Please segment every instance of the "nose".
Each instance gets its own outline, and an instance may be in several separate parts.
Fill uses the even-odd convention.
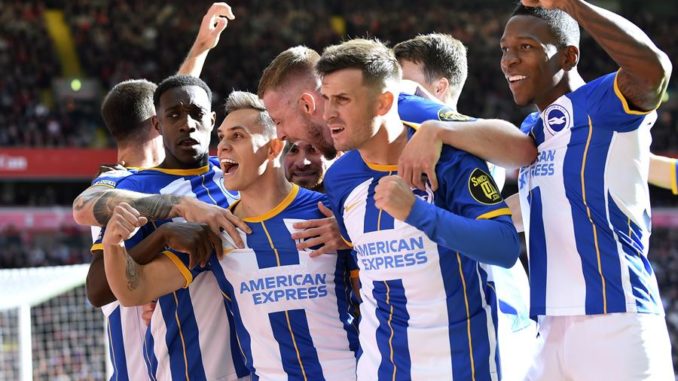
[[[519,58],[517,54],[512,50],[514,49],[507,49],[507,50],[503,52],[500,62],[500,65],[503,71],[505,72],[512,66],[519,62]]]
[[[333,102],[329,100],[325,102],[324,107],[323,114],[323,118],[326,122],[335,115],[335,108],[333,104]]]
[[[285,141],[288,140],[288,137],[284,128],[282,124],[277,124],[276,127],[276,131],[278,139]]]
[[[296,164],[298,167],[302,167],[302,168],[311,164],[310,160],[305,156],[301,156],[298,160],[297,158]]]
[[[197,128],[198,121],[193,118],[189,115],[187,115],[185,119],[185,123],[182,123],[180,129],[183,131],[188,131],[189,133],[195,131]]]
[[[217,146],[217,156],[220,157],[223,151],[224,152],[225,152],[231,149],[231,147],[227,140],[222,138],[219,142]]]

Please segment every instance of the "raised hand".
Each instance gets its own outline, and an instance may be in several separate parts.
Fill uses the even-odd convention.
[[[440,156],[442,148],[442,142],[437,136],[437,127],[434,123],[424,122],[419,128],[409,141],[400,156],[398,164],[398,175],[409,185],[425,191],[425,185],[424,174],[430,183],[431,189],[435,191],[438,186],[437,177],[435,172],[435,168]]]
[[[208,50],[213,48],[218,44],[221,33],[225,30],[228,24],[229,20],[233,20],[235,17],[230,6],[223,2],[216,2],[211,6],[203,17],[197,37],[194,45],[204,50]]]

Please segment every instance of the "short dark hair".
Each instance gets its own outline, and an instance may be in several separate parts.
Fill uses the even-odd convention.
[[[528,7],[519,3],[514,10],[511,17],[522,15],[536,17],[544,21],[549,28],[559,47],[570,46],[579,46],[580,36],[580,31],[578,23],[566,12],[558,9],[546,9],[538,7]]]
[[[316,65],[316,70],[321,77],[343,69],[358,69],[362,71],[364,82],[370,85],[378,85],[383,88],[386,84],[386,81],[390,79],[400,80],[402,75],[400,66],[392,51],[377,39],[353,39],[337,45],[330,46],[325,49]]]
[[[432,33],[431,34],[419,35],[414,38],[396,44],[393,49],[395,55],[398,60],[408,60],[417,64],[422,63],[424,68],[424,74],[427,82],[431,83],[442,76],[450,82],[451,87],[461,89],[466,81],[468,73],[467,54],[467,50],[463,43],[448,34]]]
[[[314,67],[320,56],[316,51],[303,45],[299,45],[290,48],[282,52],[265,68],[259,81],[257,92],[259,97],[263,97],[266,91],[277,89],[285,85],[293,79],[306,78],[310,77],[315,81],[315,72]]]
[[[101,115],[105,125],[113,137],[118,143],[127,141],[136,137],[142,136],[145,131],[151,127],[150,123],[144,126],[145,122],[155,115],[155,109],[153,101],[153,95],[158,85],[144,79],[135,79],[121,82],[117,84],[108,92],[103,101],[101,107]]]
[[[212,93],[208,85],[198,77],[183,75],[173,75],[163,80],[158,86],[154,93],[153,98],[154,104],[157,108],[159,101],[162,95],[167,91],[174,88],[188,86],[197,86],[203,89],[206,93],[210,102],[210,106],[211,108]]]

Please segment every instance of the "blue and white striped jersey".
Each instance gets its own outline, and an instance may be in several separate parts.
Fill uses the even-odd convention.
[[[141,380],[150,380],[142,354],[145,335],[147,328],[141,317],[142,313],[142,307],[124,307],[115,301],[100,308],[106,319],[106,328],[110,361],[113,369],[113,373],[110,379],[118,381]],[[119,181],[136,172],[137,168],[122,168],[102,173],[92,181],[91,187],[100,187],[115,188]],[[91,227],[94,244],[91,250],[102,250],[101,239],[101,227]]]
[[[177,266],[186,279],[187,287],[159,298],[147,334],[143,355],[153,380],[234,380],[247,374],[233,334],[232,317],[228,312],[214,275],[208,271],[191,271],[187,268],[188,256],[182,253],[163,251]],[[155,168],[143,170],[118,182],[118,188],[153,194],[191,195],[205,202],[225,207],[237,199],[236,195],[230,193],[223,187],[223,176],[217,158],[210,158],[209,165],[194,169],[167,169]],[[160,225],[170,220],[148,222],[125,244],[129,250]],[[184,221],[178,217],[175,221]]]
[[[521,262],[517,261],[515,265],[508,269],[497,266],[485,264],[480,264],[488,273],[488,279],[495,289],[499,305],[500,319],[500,324],[508,323],[506,329],[517,331],[530,325],[529,316],[529,287],[528,278]],[[428,120],[455,121],[474,121],[478,119],[458,113],[444,104],[420,97],[401,93],[399,96],[398,107],[399,116],[404,122],[420,124]],[[487,166],[499,190],[502,191],[507,173],[505,169],[488,162]]]
[[[521,169],[519,179],[522,212],[530,256],[531,316],[546,315],[584,315],[623,312],[663,313],[655,276],[647,257],[651,226],[649,194],[647,183],[649,161],[650,129],[656,119],[656,112],[639,112],[631,110],[616,84],[616,75],[612,73],[601,77],[558,99],[541,112],[528,116],[520,128],[533,138],[538,148],[538,158],[534,163]]]
[[[220,260],[213,256],[210,265],[234,314],[238,341],[254,380],[327,380],[346,381],[355,380],[358,336],[354,319],[351,315],[349,253],[330,253],[314,258],[308,257],[311,250],[299,251],[290,235],[297,231],[291,226],[297,222],[325,217],[318,210],[317,202],[326,200],[325,195],[294,186],[292,191],[280,204],[264,215],[244,219],[252,229],[253,233],[241,236],[247,248],[232,250],[235,245],[228,245],[228,253]],[[223,235],[229,243],[230,237]]]
[[[487,286],[487,272],[467,256],[437,244],[422,231],[406,223],[397,220],[375,206],[374,189],[381,177],[397,173],[395,165],[377,165],[364,162],[358,151],[348,151],[329,168],[325,178],[327,192],[345,238],[352,243],[360,271],[362,302],[361,306],[360,337],[361,352],[358,362],[358,380],[442,380],[499,379],[498,354],[496,347],[496,312],[491,306],[497,302],[492,288]],[[458,215],[474,219],[496,218],[510,226],[509,212],[488,175],[485,163],[467,153],[445,146],[436,170],[440,186],[436,192],[413,190],[418,198]]]

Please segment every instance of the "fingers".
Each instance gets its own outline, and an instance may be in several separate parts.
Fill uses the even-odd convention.
[[[223,245],[220,237],[216,235],[211,231],[208,231],[207,234],[208,234],[208,238],[214,250],[217,257],[217,258],[221,259],[222,258],[224,253],[223,249]],[[206,263],[201,264],[204,266],[205,264]]]
[[[304,240],[313,238],[321,235],[327,232],[329,230],[325,227],[313,227],[315,228],[310,228],[299,231],[292,234],[292,239],[297,240]]]
[[[327,208],[323,203],[319,201],[318,203],[318,207],[321,213],[327,217],[334,217],[334,215],[331,209]]]
[[[316,257],[321,255],[328,254],[335,252],[335,250],[326,245],[325,245],[316,250],[315,250],[310,253],[309,254],[310,257]]]
[[[297,246],[296,246],[298,250],[303,250],[316,246],[324,244],[327,245],[328,241],[327,237],[319,236],[315,236],[317,237],[307,239],[297,244]]]
[[[328,217],[323,219],[317,219],[299,222],[293,224],[293,228],[301,230],[307,230],[313,228],[320,227],[328,224]],[[292,239],[305,238],[309,237],[306,235],[301,236],[301,235],[295,237],[295,235],[299,234],[304,232],[297,232],[292,235]]]
[[[413,172],[411,167],[410,164],[405,162],[401,160],[398,165],[398,176],[400,176],[408,185],[413,186],[412,179],[412,174]]]
[[[226,209],[227,212],[226,217],[231,223],[239,228],[248,234],[251,234],[252,232],[251,228],[246,223],[236,216],[232,214],[231,210]]]
[[[429,183],[432,191],[436,191],[438,189],[438,185],[437,176],[435,170],[435,168],[431,169],[430,169],[425,173],[428,178]],[[425,187],[421,188],[419,189],[425,190]]]
[[[232,8],[227,3],[223,2],[219,2],[213,4],[208,11],[208,13],[216,14],[217,15],[228,18],[229,20],[233,20],[235,17],[232,11]]]
[[[219,226],[224,231],[231,237],[236,247],[240,248],[244,248],[244,243],[241,237],[240,238],[240,234],[233,224],[229,223],[231,222],[227,220],[226,221],[221,223]]]

